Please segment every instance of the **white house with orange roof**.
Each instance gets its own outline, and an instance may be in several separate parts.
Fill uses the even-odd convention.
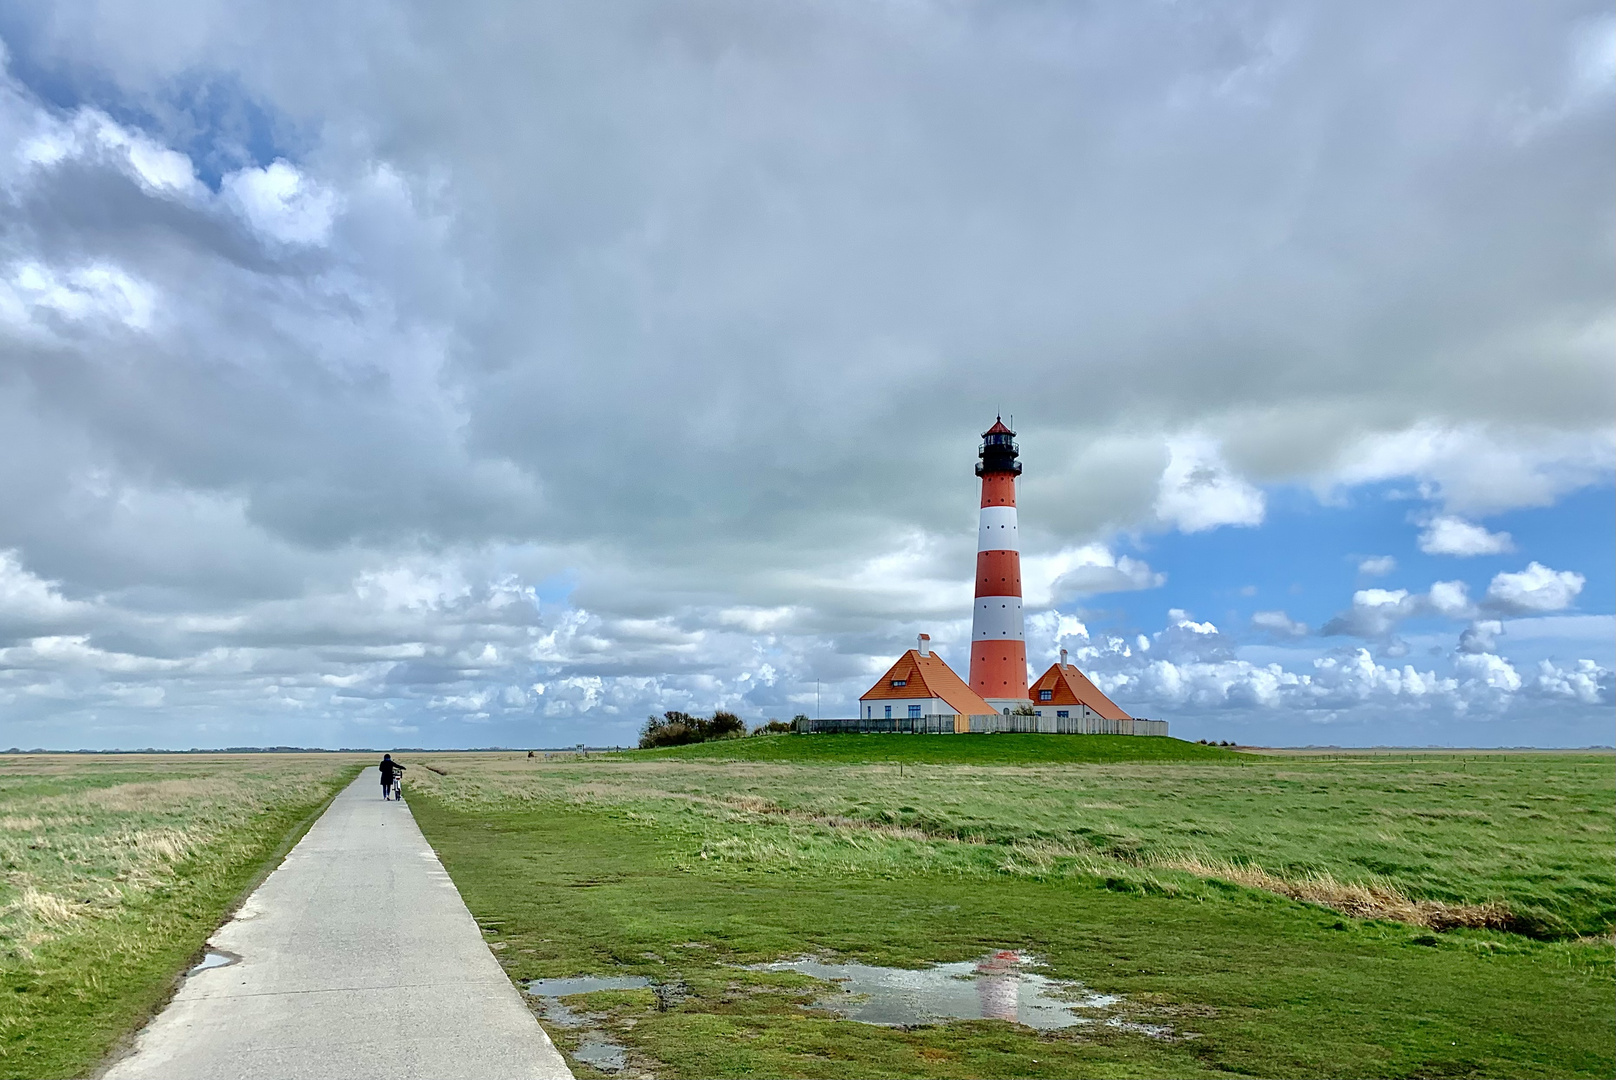
[[[929,635],[920,634],[916,648],[906,651],[860,699],[860,719],[867,721],[891,720],[909,722],[931,720],[925,727],[946,730],[940,718],[952,718],[954,732],[969,732],[969,717],[996,713],[995,709],[977,693],[931,650]],[[905,722],[900,728],[914,730]]]
[[[1118,706],[1079,669],[1067,662],[1067,650],[1061,649],[1059,663],[1053,665],[1031,684],[1030,693],[1039,731],[1068,733],[1121,734],[1166,734],[1165,722],[1135,719]]]

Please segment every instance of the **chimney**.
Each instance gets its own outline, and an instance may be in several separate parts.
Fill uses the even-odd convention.
[[[930,655],[930,649],[929,645],[930,639],[929,634],[922,633],[918,635],[917,650],[919,656],[926,657]]]
[[[1067,649],[1063,648],[1060,651],[1060,667],[1064,670],[1067,666],[1067,659],[1068,653]]]

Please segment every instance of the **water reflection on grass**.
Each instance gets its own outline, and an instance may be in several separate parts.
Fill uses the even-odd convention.
[[[761,965],[758,970],[793,971],[838,985],[840,991],[816,1002],[815,1006],[863,1023],[897,1027],[913,1027],[960,1019],[998,1019],[1040,1030],[1054,1030],[1085,1024],[1101,1023],[1163,1038],[1171,1032],[1165,1027],[1135,1024],[1106,1014],[1123,1002],[1118,996],[1095,993],[1076,981],[1051,978],[1034,970],[1042,964],[1036,958],[1015,950],[999,950],[974,960],[910,969],[838,962],[806,957]]]

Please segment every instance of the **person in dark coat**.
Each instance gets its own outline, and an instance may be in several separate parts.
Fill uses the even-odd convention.
[[[405,772],[405,767],[393,761],[390,754],[385,754],[379,765],[383,795],[384,800],[389,800],[395,774]]]

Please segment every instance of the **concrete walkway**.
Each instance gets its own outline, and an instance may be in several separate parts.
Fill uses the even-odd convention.
[[[108,1078],[350,1078],[571,1077],[568,1068],[486,946],[482,933],[404,804],[381,801],[378,772],[372,767],[348,787],[228,924],[211,938],[212,948],[239,956],[240,962],[191,974],[169,1006],[140,1034],[132,1053],[108,1069]]]

